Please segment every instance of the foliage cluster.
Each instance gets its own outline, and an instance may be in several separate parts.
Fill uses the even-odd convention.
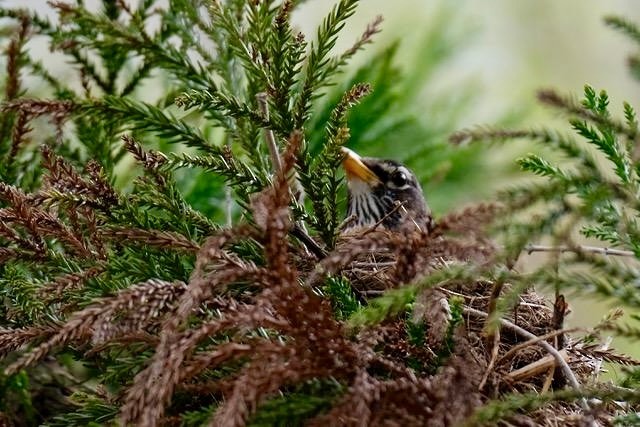
[[[351,76],[341,75],[347,63],[380,31],[381,19],[376,17],[347,51],[335,53],[336,37],[356,10],[358,0],[339,0],[322,22],[312,42],[292,28],[290,16],[302,2],[172,0],[164,8],[149,0],[133,5],[119,0],[103,0],[97,12],[78,2],[51,2],[59,17],[51,21],[31,11],[0,8],[0,15],[16,28],[7,41],[4,92],[0,122],[0,293],[0,353],[4,372],[0,378],[0,415],[12,425],[164,424],[175,425],[381,425],[393,419],[401,425],[449,425],[498,421],[497,417],[524,422],[543,421],[550,411],[578,421],[611,422],[616,415],[632,420],[639,398],[637,369],[616,385],[594,381],[603,360],[633,367],[637,362],[598,343],[605,330],[640,339],[637,327],[617,324],[617,312],[580,338],[571,338],[563,328],[565,288],[617,297],[623,305],[638,307],[636,261],[640,256],[640,236],[636,222],[640,167],[636,152],[637,118],[630,105],[622,122],[610,116],[607,95],[588,88],[581,104],[546,90],[540,99],[566,111],[581,141],[550,131],[474,130],[457,133],[454,140],[519,138],[539,141],[566,154],[570,164],[558,166],[535,154],[519,160],[523,168],[546,178],[504,192],[501,203],[478,204],[440,217],[432,234],[405,228],[394,234],[375,228],[347,238],[339,234],[344,193],[339,167],[341,146],[363,147],[399,139],[423,180],[454,165],[477,169],[479,144],[457,149],[432,141],[453,127],[462,104],[451,105],[448,119],[429,130],[400,106],[415,100],[397,87],[402,73],[394,61],[397,45],[384,49]],[[72,78],[56,76],[26,49],[32,37],[44,37],[73,64]],[[434,55],[405,81],[427,77],[456,48],[437,25],[427,37]],[[522,274],[515,267],[519,258],[540,247],[529,245],[545,235],[553,238],[551,265]],[[500,224],[505,250],[498,249],[485,230],[497,216],[527,219]],[[529,289],[534,285],[555,286],[558,295],[553,309]],[[617,247],[600,251],[580,245],[575,231]],[[514,375],[549,356],[548,369],[519,378]],[[637,39],[640,30],[613,17],[608,21]],[[40,82],[50,97],[37,98],[27,81]],[[167,87],[155,99],[146,92],[161,80]],[[629,262],[614,262],[616,253]]]

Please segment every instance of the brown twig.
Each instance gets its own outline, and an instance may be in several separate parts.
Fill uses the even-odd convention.
[[[571,386],[576,390],[580,390],[580,385],[575,375],[559,351],[545,341],[538,341],[537,344],[543,347],[556,361],[561,368]],[[502,326],[530,340],[537,339],[537,336],[521,327],[505,319],[499,319]],[[466,314],[482,318],[487,318],[488,314],[476,309],[469,307],[464,307],[462,311]],[[588,404],[584,398],[581,403],[584,410],[588,410],[589,408]]]
[[[563,253],[568,252],[579,253],[584,252],[597,253],[605,255],[635,257],[635,254],[631,251],[592,246],[581,245],[573,246],[557,246],[533,245],[532,244],[525,246],[524,251],[528,254],[535,252],[558,252]]]
[[[567,328],[569,329],[555,330],[542,336],[538,336],[534,338],[519,344],[513,347],[508,351],[497,361],[496,365],[500,365],[511,359],[517,352],[523,349],[532,345],[540,342],[554,337],[561,334],[573,332],[580,330],[579,328]]]
[[[282,170],[282,163],[273,131],[267,128],[264,128],[264,135],[275,172],[277,173]],[[266,122],[269,120],[269,112],[267,100],[268,95],[264,92],[256,94],[256,99],[261,113]]]
[[[374,224],[363,232],[362,234],[363,236],[372,232],[376,231],[377,228],[388,218],[392,215],[398,210],[403,207],[403,202],[397,201],[394,202],[394,207],[379,220]]]
[[[524,380],[533,377],[551,369],[560,363],[555,356],[550,354],[523,367],[510,372],[506,376],[506,378],[511,381],[516,382]],[[566,364],[570,357],[565,349],[558,352],[565,364]]]

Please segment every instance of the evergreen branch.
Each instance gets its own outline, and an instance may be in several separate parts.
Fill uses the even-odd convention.
[[[63,11],[66,19],[83,29],[89,29],[94,33],[101,33],[103,37],[90,38],[88,34],[79,33],[76,42],[83,38],[82,42],[85,46],[109,50],[114,50],[123,52],[132,51],[144,56],[146,63],[151,63],[171,73],[182,81],[187,81],[202,88],[213,87],[214,83],[206,69],[202,66],[193,62],[190,58],[170,43],[161,43],[161,39],[152,39],[143,31],[138,28],[128,28],[107,18],[92,14],[82,7],[71,7],[59,2],[54,5]]]
[[[341,100],[332,112],[326,127],[327,140],[320,155],[311,163],[308,151],[305,158],[299,160],[300,179],[306,193],[313,203],[314,215],[311,225],[319,231],[324,241],[329,247],[334,247],[336,231],[339,224],[337,208],[338,202],[338,194],[341,181],[338,177],[337,170],[343,155],[340,149],[349,137],[349,133],[347,125],[347,114],[350,109],[371,92],[371,87],[367,84],[355,84],[349,91],[345,93]]]
[[[301,32],[295,37],[292,33],[289,21],[289,15],[295,4],[290,0],[284,0],[274,20],[274,28],[270,55],[273,78],[273,102],[274,110],[279,116],[284,128],[290,130],[294,129],[293,119],[289,111],[290,101],[296,78],[299,74],[304,58],[306,44]]]
[[[448,140],[453,144],[458,145],[477,142],[500,142],[518,139],[529,139],[560,150],[569,158],[579,160],[588,168],[595,168],[595,161],[590,154],[583,149],[577,141],[570,137],[559,132],[546,129],[518,130],[503,129],[487,127],[476,127],[478,128],[458,131],[453,133]]]
[[[213,111],[217,114],[224,113],[229,117],[237,119],[246,119],[261,127],[281,131],[281,127],[263,115],[255,111],[247,105],[242,103],[234,97],[223,94],[214,87],[207,90],[198,91],[194,90],[183,93],[175,99],[175,105],[186,110],[196,107],[200,110]]]
[[[622,17],[610,15],[604,18],[604,22],[609,26],[625,34],[637,43],[640,44],[640,27],[626,19]]]
[[[260,174],[243,162],[237,159],[231,152],[229,148],[225,147],[218,152],[199,156],[195,156],[184,153],[180,154],[171,154],[168,158],[166,163],[162,165],[161,170],[172,170],[185,167],[199,167],[222,175],[225,179],[234,189],[244,202],[248,202],[250,194],[257,192],[266,187],[268,180],[266,176]]]
[[[624,102],[623,104],[625,120],[626,120],[626,124],[631,133],[630,134],[631,140],[635,140],[636,135],[637,136],[639,124],[638,123],[638,119],[635,110],[628,102]],[[629,146],[626,150],[631,151]]]
[[[559,179],[568,180],[568,176],[566,172],[552,165],[547,161],[541,157],[534,154],[530,154],[526,157],[517,159],[517,162],[523,170],[532,172],[537,175]]]
[[[581,289],[585,292],[594,292],[605,297],[614,298],[622,304],[631,307],[640,307],[640,296],[637,291],[637,286],[630,283],[619,283],[615,278],[597,275],[592,272],[573,272],[554,278],[554,281],[559,288],[576,288]]]
[[[72,48],[74,49],[65,49],[71,55],[75,62],[80,67],[83,78],[90,77],[96,85],[106,93],[111,93],[112,89],[111,82],[103,77],[97,65],[91,60],[83,52],[78,49]]]
[[[640,340],[640,327],[635,327],[631,325],[623,325],[615,323],[604,327],[605,330],[610,331],[621,337],[625,337],[634,340]]]
[[[219,0],[216,0],[209,9],[213,24],[225,30],[227,34],[225,41],[238,59],[242,62],[244,70],[250,80],[250,84],[254,87],[262,87],[271,90],[273,86],[267,69],[265,56],[260,54],[260,50],[264,48],[264,40],[260,40],[261,35],[269,32],[263,25],[271,20],[273,13],[270,9],[270,2],[252,4],[249,8],[249,15],[248,30],[246,34],[241,32],[241,24],[230,8],[221,4]],[[258,4],[261,10],[255,10]]]
[[[610,128],[618,133],[632,137],[630,130],[622,123],[606,115],[597,114],[587,108],[582,104],[578,103],[575,99],[567,96],[562,96],[555,91],[550,89],[538,91],[537,95],[539,101],[550,106],[566,110],[570,114],[580,118],[597,124],[601,126],[605,126]],[[585,86],[585,91],[589,90],[589,86]]]
[[[403,425],[457,424],[485,401],[486,406],[468,422],[496,422],[487,415],[508,416],[519,408],[532,411],[549,402],[548,411],[580,412],[575,400],[591,395],[625,399],[619,413],[637,410],[638,393],[595,382],[597,389],[565,390],[550,396],[544,390],[561,385],[540,374],[521,381],[517,388],[536,390],[540,397],[519,393],[519,402],[503,391],[514,387],[503,369],[484,369],[517,353],[517,366],[530,366],[541,360],[539,347],[549,368],[559,354],[546,341],[564,333],[560,304],[554,313],[531,288],[535,285],[605,295],[633,307],[639,306],[636,259],[640,253],[638,117],[629,103],[621,120],[610,114],[608,95],[587,86],[581,103],[549,91],[539,93],[540,100],[571,115],[577,137],[550,130],[475,129],[452,135],[452,142],[519,139],[533,141],[564,156],[561,164],[534,154],[519,160],[522,167],[545,178],[503,191],[504,205],[483,204],[442,216],[434,230],[382,231],[382,220],[361,234],[338,236],[343,187],[338,171],[344,142],[357,146],[373,141],[404,141],[414,170],[434,169],[472,170],[467,149],[453,154],[445,146],[414,147],[414,140],[433,140],[433,133],[455,125],[460,101],[437,103],[447,119],[423,126],[406,110],[415,89],[455,47],[447,38],[450,20],[443,13],[430,33],[428,54],[400,74],[394,44],[361,69],[316,112],[313,106],[349,60],[381,30],[378,16],[348,50],[333,53],[339,34],[359,1],[339,0],[319,28],[309,53],[303,36],[293,32],[289,16],[301,0],[217,0],[207,14],[208,0],[141,0],[135,6],[124,0],[105,0],[97,13],[80,1],[51,3],[61,17],[53,23],[30,13],[0,9],[0,15],[19,19],[20,31],[6,36],[7,100],[0,108],[10,122],[9,173],[2,173],[0,217],[0,294],[5,300],[0,321],[13,329],[0,328],[0,355],[32,344],[29,353],[10,356],[9,374],[42,360],[42,365],[0,381],[0,405],[5,416],[53,425],[109,423],[120,411],[122,424],[275,424],[284,422],[332,425],[355,420],[365,425],[392,419]],[[595,373],[592,361],[608,360],[632,366],[638,361],[602,348],[598,342],[606,329],[637,339],[638,327],[618,324],[612,315],[577,345],[561,353],[582,356],[569,366],[558,361],[573,388],[577,383],[570,372]],[[67,56],[80,75],[82,97],[19,47],[31,30]],[[54,89],[54,100],[20,99],[20,82],[26,70]],[[150,104],[128,98],[151,73],[171,86]],[[28,134],[52,147],[38,151],[25,139],[33,119],[47,115],[57,130],[55,136]],[[40,384],[39,369],[67,369],[70,355],[88,368],[80,377],[72,369],[60,384]],[[521,255],[533,252],[553,253],[548,262],[523,275],[513,266]],[[40,390],[76,390],[63,404],[42,408]],[[574,244],[575,232],[600,239],[616,249]],[[153,134],[144,147],[130,136],[116,146],[121,130]],[[505,331],[492,351],[481,348],[492,326]],[[594,403],[594,411],[579,413],[609,420],[617,411]],[[496,217],[504,248],[490,241],[486,229]],[[202,127],[166,106],[174,102],[205,123]],[[164,155],[167,142],[200,149]],[[377,95],[349,113],[371,88],[360,81],[371,81]],[[638,28],[622,20],[613,24],[638,39]],[[520,415],[524,424],[540,422],[540,412]],[[318,245],[301,224],[308,223],[325,243]],[[640,371],[629,373],[625,383],[636,388]],[[218,228],[226,206],[228,229]],[[637,54],[631,58],[632,72],[640,70]],[[550,246],[529,244],[550,236]],[[94,390],[81,385],[87,381],[100,386]],[[512,308],[514,321],[504,320]]]
[[[631,74],[636,80],[640,80],[640,57],[637,55],[633,55],[628,58],[627,63],[630,70]]]
[[[121,89],[118,94],[119,96],[124,97],[129,95],[136,89],[140,82],[149,76],[153,70],[153,65],[148,62],[144,62],[140,67],[136,69],[132,76],[130,76],[129,80]]]
[[[608,389],[586,388],[561,390],[542,394],[537,392],[527,393],[513,393],[498,400],[493,400],[480,408],[462,424],[462,427],[483,426],[493,425],[498,421],[518,412],[531,412],[553,402],[564,402],[588,399],[597,399],[607,402],[619,401],[633,403],[640,402],[640,393],[636,390],[613,387]]]
[[[219,149],[208,142],[199,130],[176,118],[171,114],[160,109],[150,104],[113,96],[106,96],[102,100],[89,103],[80,104],[79,111],[83,114],[99,115],[108,118],[119,126],[123,126],[130,130],[140,130],[154,133],[173,143],[183,143],[188,146],[201,149],[206,152],[219,153]]]
[[[306,66],[305,76],[294,106],[294,124],[296,128],[300,129],[304,128],[304,124],[307,120],[311,106],[311,102],[318,96],[317,92],[322,86],[327,84],[327,72],[332,70],[331,62],[327,58],[330,52],[336,44],[338,34],[345,24],[345,21],[354,14],[359,0],[340,0],[325,19],[318,30],[316,43],[312,43]]]
[[[572,120],[571,124],[573,128],[578,134],[582,136],[604,153],[607,157],[616,167],[616,173],[621,180],[625,183],[630,183],[632,179],[631,175],[632,171],[630,160],[619,145],[613,133],[604,129],[600,134],[585,122],[578,120]]]
[[[508,209],[513,210],[526,209],[538,202],[549,202],[558,201],[571,187],[571,183],[564,180],[556,180],[548,182],[515,186],[502,190],[498,194],[498,199],[505,203]]]
[[[89,425],[93,423],[106,424],[113,420],[116,416],[118,412],[117,406],[112,402],[107,401],[99,396],[95,396],[78,392],[76,392],[69,398],[77,409],[71,412],[55,416],[46,423],[47,427],[66,427],[75,426],[77,427]]]
[[[22,21],[24,19],[28,19],[32,25],[37,27],[42,30],[49,30],[53,29],[53,25],[50,20],[35,13],[28,11],[24,9],[12,9],[4,7],[0,9],[0,18],[10,18],[18,21]]]
[[[280,173],[282,169],[282,162],[280,158],[279,149],[276,142],[273,131],[269,128],[264,128],[264,136],[269,152],[274,173]],[[267,93],[260,93],[256,95],[257,102],[261,112],[261,116],[267,121],[269,120],[268,97]]]
[[[37,75],[52,87],[58,99],[71,99],[75,97],[75,95],[72,90],[67,87],[58,79],[52,75],[50,71],[46,68],[42,62],[32,59],[30,59],[27,65],[32,70],[33,74]]]

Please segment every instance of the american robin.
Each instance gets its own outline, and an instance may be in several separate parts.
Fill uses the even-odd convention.
[[[372,227],[378,225],[390,230],[396,230],[406,224],[410,226],[414,224],[422,231],[430,231],[433,227],[433,219],[424,197],[421,187],[413,173],[406,167],[397,161],[362,157],[350,149],[342,148],[344,155],[342,165],[346,173],[348,189],[348,203],[347,220],[343,231],[347,232],[354,229]]]

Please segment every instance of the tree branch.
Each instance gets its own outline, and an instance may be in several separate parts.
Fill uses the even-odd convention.
[[[559,351],[545,341],[537,341],[536,343],[544,348],[549,354],[553,356],[559,366],[566,377],[571,387],[579,391],[581,387],[575,375]],[[537,336],[521,327],[505,319],[499,319],[501,325],[506,328],[511,330],[516,333],[529,340],[536,340]],[[466,314],[486,319],[489,315],[482,311],[468,307],[464,307],[462,311]],[[589,405],[584,397],[581,401],[581,405],[584,410],[590,410]]]
[[[562,253],[569,252],[577,253],[586,252],[596,253],[605,255],[618,256],[635,257],[635,254],[631,251],[601,247],[581,245],[573,246],[555,246],[535,245],[532,244],[525,246],[524,250],[529,254],[536,252],[558,252]]]

